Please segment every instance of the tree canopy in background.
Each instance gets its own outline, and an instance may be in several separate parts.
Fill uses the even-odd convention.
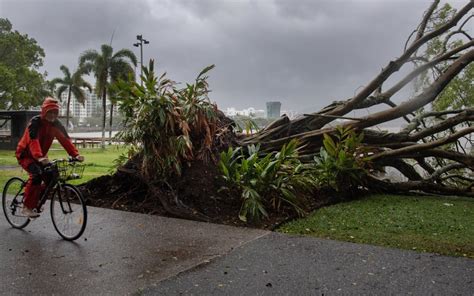
[[[39,73],[39,69],[43,64],[43,59],[45,56],[44,50],[37,44],[36,40],[25,34],[12,30],[12,24],[8,19],[0,18],[0,77],[3,77],[0,81],[0,109],[6,109],[17,110],[39,105],[42,99],[49,93],[45,78],[46,74]]]

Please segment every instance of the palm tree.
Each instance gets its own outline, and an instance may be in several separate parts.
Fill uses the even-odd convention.
[[[84,68],[79,67],[71,76],[70,70],[65,65],[61,65],[59,69],[63,72],[64,76],[63,78],[56,78],[51,81],[50,84],[55,87],[57,83],[60,84],[59,88],[57,89],[56,94],[57,98],[60,99],[62,94],[66,91],[68,91],[67,103],[66,116],[66,130],[69,126],[69,117],[70,106],[71,94],[74,94],[75,98],[83,105],[86,99],[86,95],[83,88],[87,88],[91,92],[93,87],[81,77],[85,74]]]
[[[96,79],[96,92],[98,96],[102,98],[103,115],[102,126],[102,148],[105,148],[105,137],[106,115],[106,105],[107,93],[111,94],[109,89],[110,85],[120,78],[126,76],[130,73],[134,73],[134,69],[131,65],[136,66],[137,62],[137,58],[133,52],[127,49],[121,49],[114,54],[113,49],[110,45],[102,44],[100,53],[95,50],[87,50],[80,55],[79,62],[80,68],[84,68],[87,73],[93,72]],[[112,102],[111,107],[110,130],[112,124],[113,106]]]

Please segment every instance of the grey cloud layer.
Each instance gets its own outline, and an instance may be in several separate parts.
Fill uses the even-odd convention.
[[[284,0],[236,1],[209,0],[191,1],[155,1],[151,0],[131,1],[106,1],[0,0],[0,16],[9,18],[17,29],[35,38],[46,51],[45,68],[53,78],[59,74],[59,65],[65,64],[72,68],[76,65],[79,54],[89,48],[98,49],[101,44],[110,42],[111,36],[115,29],[113,44],[114,49],[131,48],[137,34],[142,34],[152,43],[144,48],[146,59],[155,58],[162,71],[167,71],[172,79],[183,82],[192,80],[201,69],[210,64],[216,64],[216,69],[211,72],[210,84],[213,91],[211,98],[223,109],[232,106],[242,108],[252,106],[263,109],[266,100],[282,100],[284,109],[303,111],[314,111],[332,100],[347,98],[361,85],[368,82],[389,60],[400,54],[406,38],[417,25],[430,1],[341,1],[288,1]]]

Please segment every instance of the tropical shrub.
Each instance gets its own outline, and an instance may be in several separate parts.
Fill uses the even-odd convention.
[[[234,148],[231,147],[220,155],[219,167],[225,180],[232,186],[236,187],[241,191],[242,203],[239,215],[239,218],[243,221],[250,219],[257,221],[264,217],[269,216],[266,209],[268,205],[279,212],[283,203],[290,205],[301,216],[304,212],[304,205],[305,197],[316,185],[311,175],[306,173],[303,164],[298,160],[297,141],[293,140],[283,146],[281,150],[277,153],[272,153],[264,154],[259,151],[259,145],[249,145],[246,152],[242,147]]]
[[[117,137],[133,147],[134,151],[139,153],[143,156],[141,171],[146,177],[164,180],[174,174],[180,175],[184,163],[197,159],[207,160],[211,157],[213,140],[216,131],[217,107],[209,101],[207,94],[209,92],[205,74],[214,67],[214,65],[207,67],[199,73],[194,84],[187,84],[182,88],[178,88],[176,83],[162,75],[159,78],[155,76],[153,59],[151,60],[148,68],[143,67],[142,85],[130,79],[128,81],[120,80],[115,86],[115,90],[119,103],[119,109],[124,117],[124,127]]]
[[[366,168],[368,164],[366,157],[367,153],[364,149],[362,144],[363,136],[362,132],[358,135],[350,128],[337,127],[337,131],[332,138],[329,134],[324,134],[323,147],[321,147],[319,156],[314,157],[315,164],[314,169],[314,174],[319,187],[329,187],[339,192],[343,190],[349,193],[360,186],[364,184],[364,178],[367,174]]]

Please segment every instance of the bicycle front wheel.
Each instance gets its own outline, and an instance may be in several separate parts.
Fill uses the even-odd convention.
[[[30,223],[30,219],[24,215],[20,214],[23,207],[24,190],[25,188],[26,182],[21,179],[17,177],[13,177],[7,181],[3,191],[2,200],[2,205],[5,216],[9,224],[10,224],[15,228],[21,229],[25,227]]]
[[[61,237],[70,241],[75,240],[81,236],[86,228],[87,218],[87,209],[82,195],[78,189],[74,186],[69,184],[63,184],[57,188],[51,200],[51,216],[54,227]]]

